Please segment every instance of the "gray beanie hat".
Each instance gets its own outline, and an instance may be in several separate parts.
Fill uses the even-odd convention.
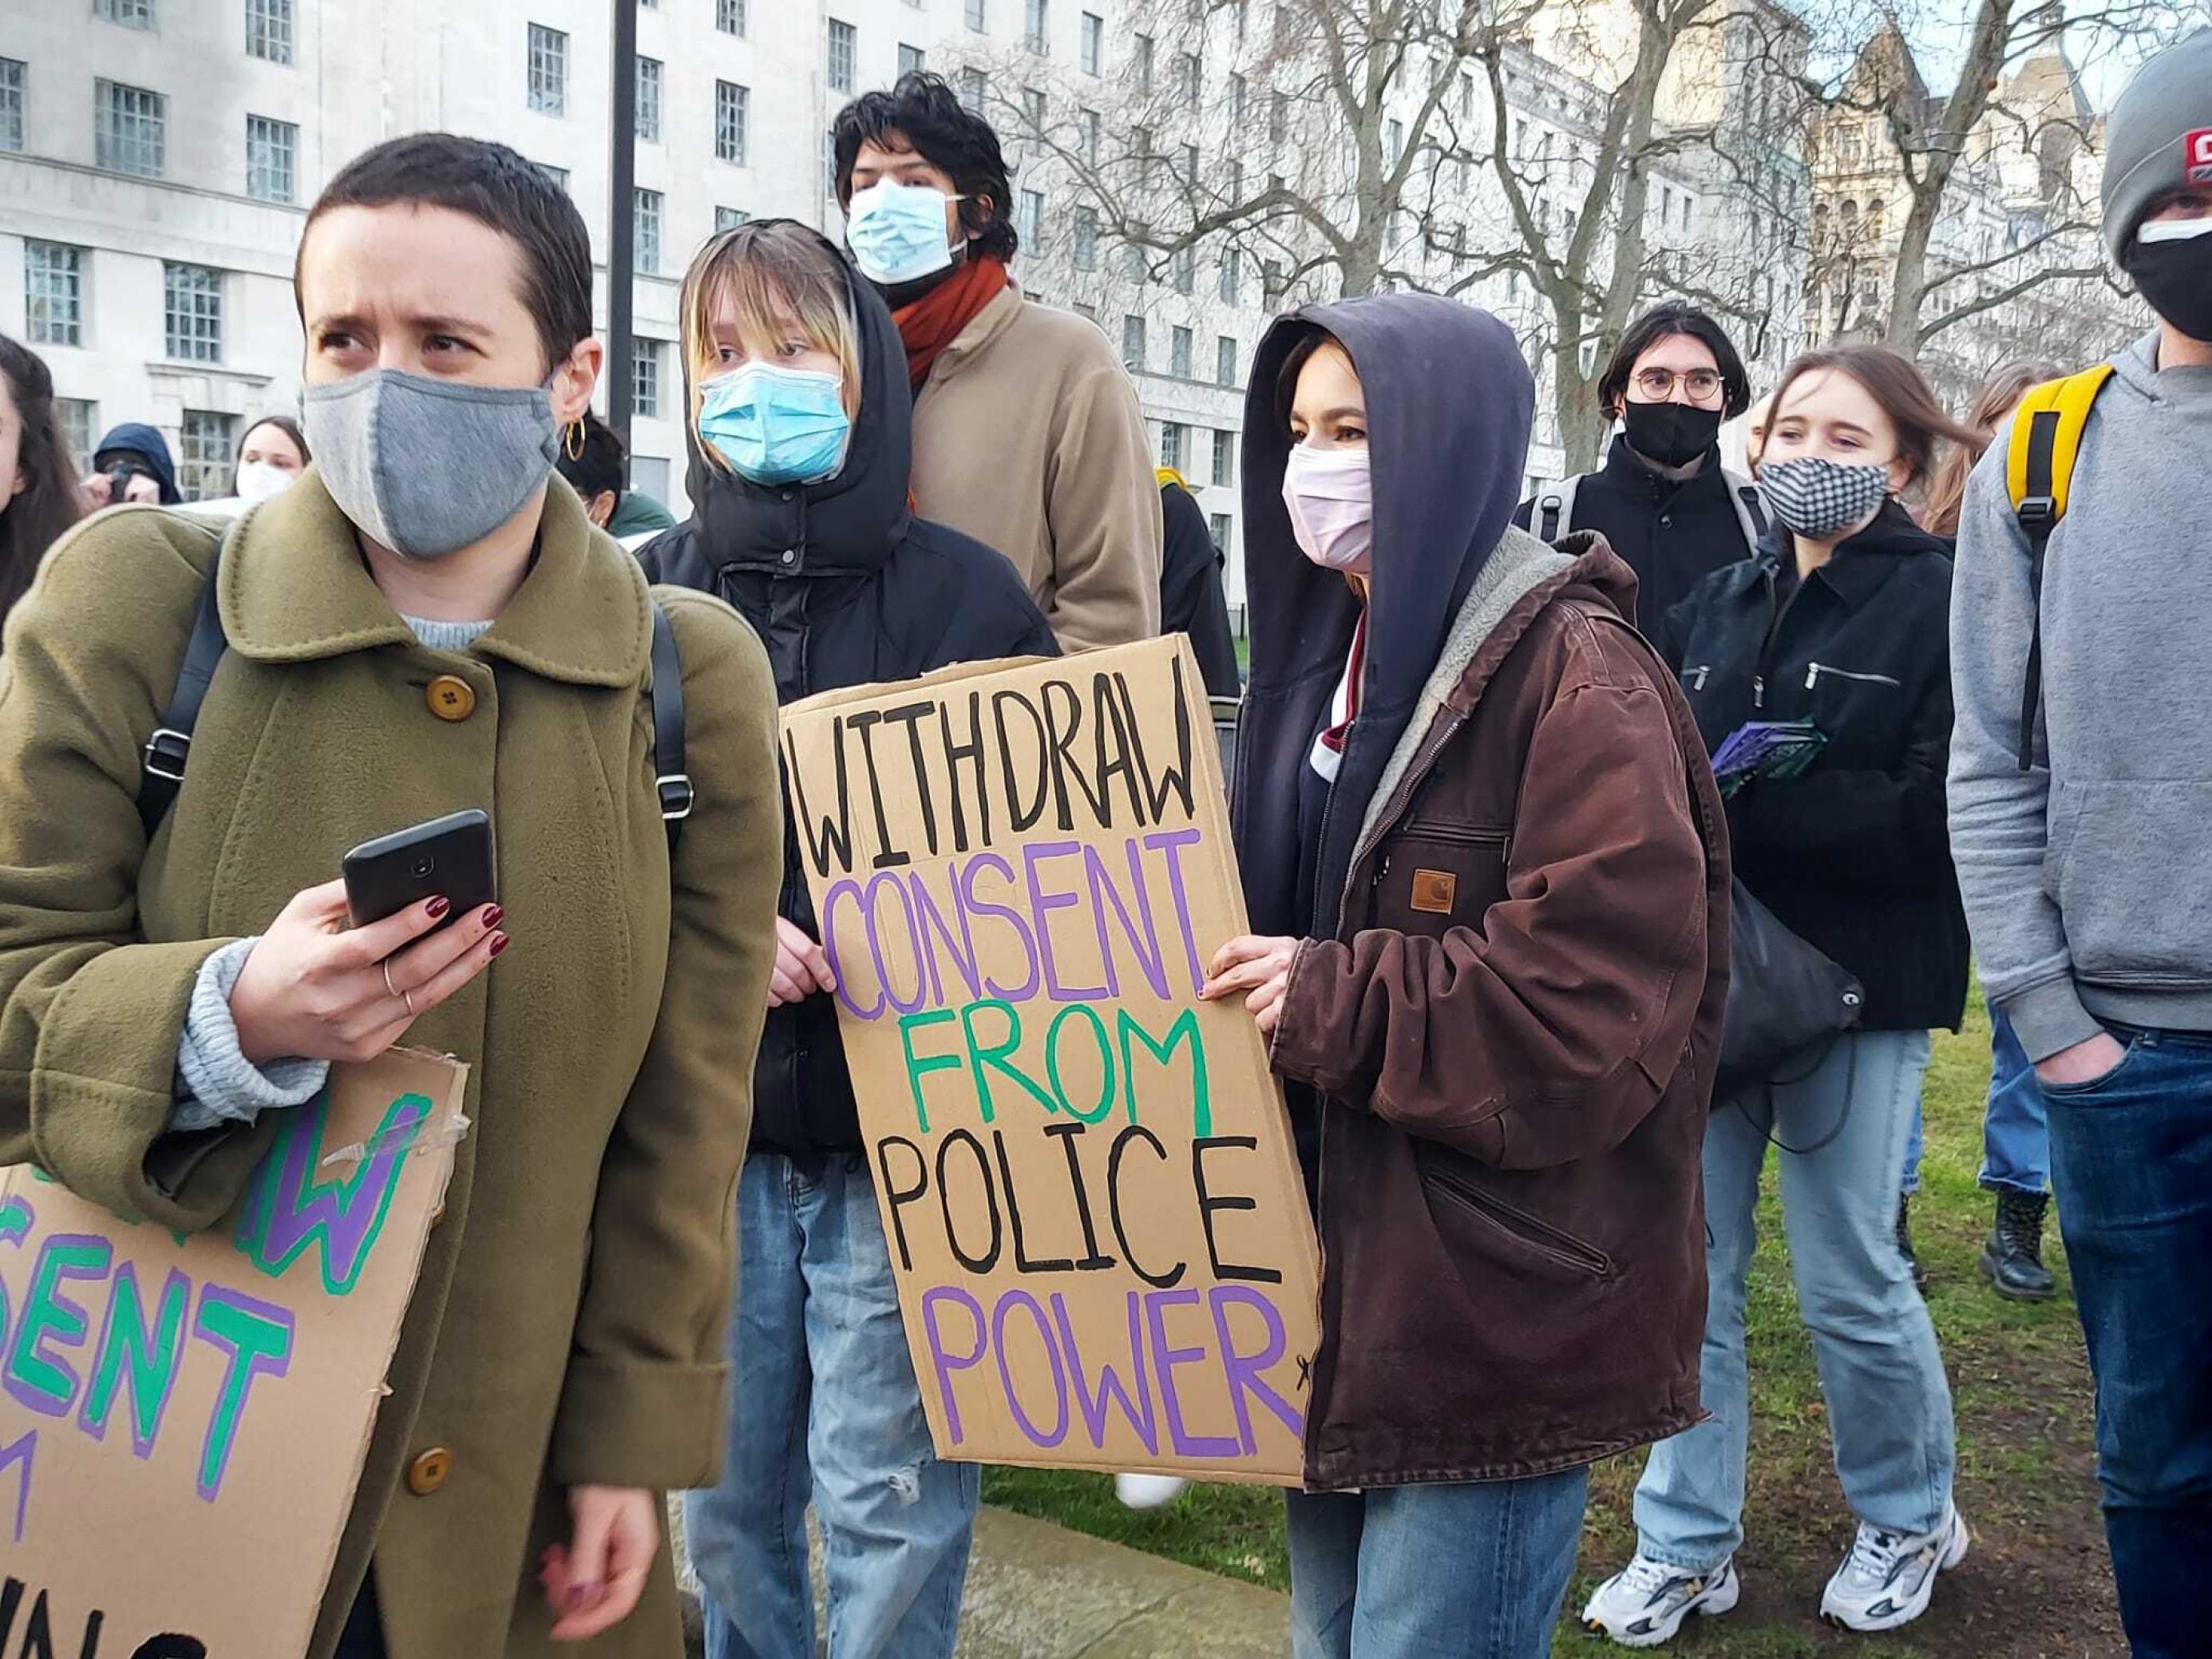
[[[2212,185],[2212,28],[2198,32],[2154,55],[2127,85],[2107,119],[2102,190],[2102,236],[2115,263],[2121,263],[2130,243],[2158,194],[2185,185]]]

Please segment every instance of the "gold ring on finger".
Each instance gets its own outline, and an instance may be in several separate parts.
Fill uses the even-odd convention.
[[[393,983],[390,966],[390,960],[388,957],[379,964],[388,994],[396,1000],[404,1000],[403,994]]]
[[[410,1019],[417,1017],[417,1012],[411,1000],[411,994],[404,990],[399,993],[400,999],[405,1006]]]

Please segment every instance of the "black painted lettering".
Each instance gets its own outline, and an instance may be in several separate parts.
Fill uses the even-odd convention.
[[[1117,1266],[1117,1259],[1099,1251],[1094,1221],[1076,1144],[1089,1127],[1079,1120],[1045,1125],[1043,1133],[1060,1140],[1069,1167],[1072,1189],[1085,1242],[1085,1255],[1075,1264],[1077,1271],[1098,1271]]]
[[[912,1272],[913,1262],[903,1224],[902,1206],[926,1194],[928,1184],[927,1159],[917,1145],[902,1136],[888,1136],[878,1145],[877,1154],[879,1180],[892,1219],[895,1240],[902,1271]],[[902,1148],[913,1158],[913,1186],[900,1186],[890,1168],[892,1148]]]
[[[1049,797],[1049,751],[1044,717],[1018,691],[1006,688],[992,693],[992,717],[998,732],[998,744],[1012,833],[1026,832],[1040,820]],[[1034,726],[1038,747],[1035,798],[1025,805],[1020,793],[1020,777],[1009,735],[1008,715],[1010,708],[1018,708]]]
[[[1210,1267],[1216,1279],[1280,1284],[1283,1275],[1277,1270],[1223,1261],[1216,1237],[1213,1218],[1216,1211],[1246,1212],[1257,1210],[1257,1200],[1248,1195],[1233,1194],[1217,1197],[1209,1193],[1206,1172],[1206,1152],[1224,1148],[1255,1151],[1256,1139],[1248,1136],[1198,1138],[1192,1142],[1192,1175],[1198,1207],[1206,1241]]]
[[[868,777],[880,848],[872,862],[874,869],[906,866],[911,861],[908,854],[895,846],[889,829],[883,791],[872,746],[872,729],[884,719],[881,712],[863,710],[848,716],[848,726],[859,735]]]
[[[1149,1284],[1160,1288],[1172,1288],[1183,1278],[1188,1265],[1179,1261],[1166,1274],[1153,1274],[1139,1261],[1130,1245],[1123,1216],[1120,1178],[1122,1158],[1133,1139],[1147,1143],[1159,1162],[1168,1162],[1167,1150],[1157,1136],[1139,1124],[1125,1127],[1117,1136],[1109,1154],[1107,1175],[1109,1216],[1116,1241],[1129,1267]]]
[[[1192,775],[1192,722],[1182,672],[1182,659],[1179,653],[1171,662],[1178,757],[1175,767],[1164,767],[1158,775],[1152,771],[1143,744],[1142,732],[1125,677],[1115,676],[1138,769],[1143,773],[1150,811],[1155,822],[1164,821],[1164,810],[1171,793],[1180,799],[1185,819],[1195,814]]]
[[[933,857],[939,851],[933,788],[924,757],[919,722],[936,711],[935,702],[925,700],[884,711],[883,717],[884,726],[902,725],[906,726],[918,799],[927,849]]]
[[[969,1271],[980,1273],[991,1272],[1001,1255],[1004,1227],[987,1153],[973,1133],[963,1128],[953,1131],[941,1142],[936,1161],[936,1176],[948,1243],[957,1260]],[[964,1146],[973,1157],[984,1195],[990,1223],[990,1240],[988,1250],[981,1255],[972,1255],[963,1248],[954,1219],[953,1200],[948,1179],[948,1158],[956,1146]]]
[[[992,1130],[1012,1238],[1015,1269],[1019,1273],[1041,1273],[1068,1272],[1073,1269],[1073,1260],[1066,1257],[1032,1261],[1027,1255],[1024,1226],[1003,1130]]]
[[[834,853],[840,874],[852,872],[848,778],[843,737],[844,719],[840,715],[832,720],[832,746],[835,755],[836,812],[834,821],[826,815],[816,819],[805,791],[803,773],[797,763],[796,744],[786,734],[786,776],[793,797],[792,811],[800,825],[807,854],[816,875],[826,877],[830,872],[830,856]]]
[[[1129,749],[1129,732],[1117,695],[1116,677],[1101,672],[1092,676],[1093,730],[1096,750],[1095,782],[1102,799],[1110,795],[1113,780],[1118,775],[1127,793],[1136,823],[1141,827],[1149,823],[1144,797],[1138,782]]]
[[[1102,828],[1112,828],[1105,803],[1095,792],[1071,750],[1084,726],[1081,697],[1073,685],[1066,680],[1055,679],[1045,682],[1040,694],[1049,737],[1052,776],[1059,829],[1065,833],[1075,826],[1067,787],[1071,776],[1084,796],[1093,820]]]
[[[956,744],[952,720],[953,708],[950,702],[940,708],[939,722],[956,853],[967,853],[970,846],[963,804],[962,763],[968,762],[972,768],[977,822],[976,842],[988,842],[990,838],[989,796],[986,781],[981,690],[970,691],[968,704],[968,741]]]

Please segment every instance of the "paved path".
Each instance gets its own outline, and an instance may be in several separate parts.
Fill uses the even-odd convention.
[[[986,1508],[979,1517],[956,1659],[1283,1659],[1289,1650],[1285,1596],[1005,1510]],[[820,1581],[818,1540],[814,1552],[817,1591]]]

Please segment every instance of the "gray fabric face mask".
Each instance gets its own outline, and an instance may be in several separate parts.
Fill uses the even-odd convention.
[[[375,369],[331,384],[306,387],[301,395],[302,425],[323,483],[337,506],[361,533],[404,556],[422,560],[440,557],[476,543],[512,518],[545,482],[557,453],[558,437],[546,389],[481,386],[434,380],[393,369]]]

